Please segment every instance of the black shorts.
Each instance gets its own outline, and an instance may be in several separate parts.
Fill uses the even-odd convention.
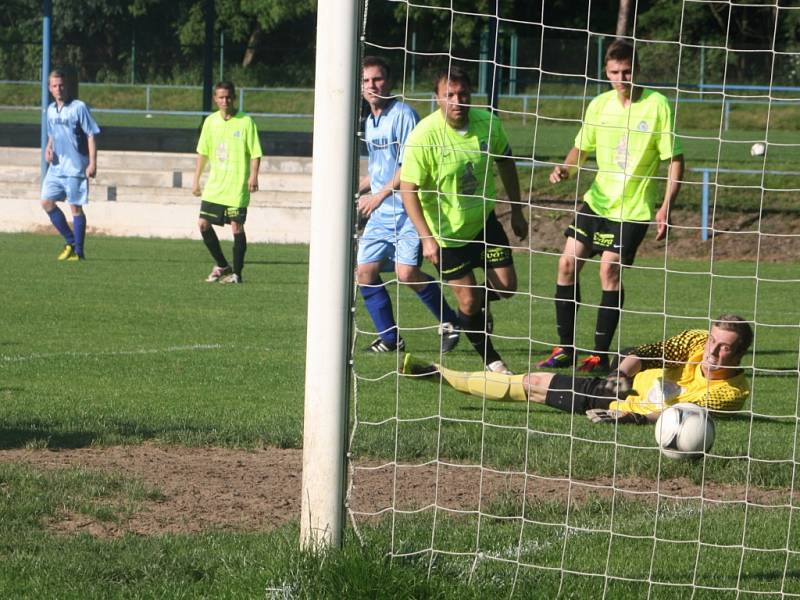
[[[545,402],[548,406],[573,413],[582,414],[591,409],[608,409],[610,404],[616,398],[609,396],[605,388],[606,379],[595,377],[575,377],[571,375],[555,374],[548,388],[545,398]]]
[[[585,202],[576,215],[574,223],[568,226],[564,233],[565,237],[573,237],[591,249],[591,257],[606,251],[620,254],[622,264],[628,266],[633,264],[637,250],[646,235],[649,223],[637,221],[618,222],[609,220],[596,214]]]
[[[513,258],[508,238],[493,210],[487,218],[484,229],[470,242],[462,246],[454,247],[441,247],[440,252],[440,260],[438,268],[443,280],[459,279],[477,268],[486,269],[494,269],[513,265]]]
[[[247,216],[247,207],[231,207],[202,200],[201,204],[199,216],[214,225],[222,226],[232,222],[244,224]]]

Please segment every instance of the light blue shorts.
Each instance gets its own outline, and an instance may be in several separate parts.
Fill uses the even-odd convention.
[[[84,177],[75,177],[51,175],[49,169],[42,184],[41,195],[42,200],[55,201],[61,201],[65,200],[72,205],[84,205],[88,204],[88,178]]]
[[[357,260],[358,264],[381,262],[381,270],[388,271],[394,270],[394,263],[420,267],[422,258],[420,238],[411,220],[406,215],[398,219],[382,220],[375,214],[367,223],[359,243]]]

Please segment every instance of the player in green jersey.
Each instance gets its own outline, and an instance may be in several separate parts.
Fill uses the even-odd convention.
[[[528,224],[523,215],[520,190],[516,167],[506,135],[499,119],[487,111],[471,108],[471,86],[467,72],[455,67],[439,74],[434,84],[439,109],[421,121],[407,138],[400,187],[405,209],[419,233],[424,257],[434,264],[444,280],[450,283],[459,305],[459,325],[490,371],[509,372],[487,335],[487,301],[513,295],[517,282],[509,240],[494,213],[495,193],[491,160],[495,163],[511,205],[511,227],[520,240],[528,236]],[[486,287],[478,285],[473,272],[477,267],[486,270]]]
[[[237,284],[242,283],[242,272],[247,245],[244,227],[251,192],[258,191],[258,172],[262,153],[256,125],[249,116],[238,111],[235,105],[235,87],[230,81],[218,82],[214,89],[214,100],[219,110],[205,119],[197,147],[197,160],[192,194],[202,197],[198,224],[204,241],[216,264],[206,280],[210,283],[215,282]],[[219,241],[212,225],[223,226],[230,223],[234,238],[233,251],[233,267],[230,266],[221,249]],[[211,165],[209,178],[201,193],[200,179],[207,163]]]
[[[595,98],[587,108],[582,127],[563,164],[554,166],[549,182],[556,184],[572,177],[593,151],[596,155],[597,174],[573,222],[564,233],[567,239],[559,259],[555,301],[559,344],[548,358],[539,362],[538,367],[566,367],[574,365],[575,356],[574,339],[575,317],[581,301],[579,275],[586,259],[599,254],[601,258],[599,272],[602,291],[595,330],[594,351],[578,368],[583,371],[608,368],[610,345],[617,327],[625,296],[621,282],[621,268],[632,264],[650,222],[655,221],[658,241],[665,238],[670,220],[670,211],[677,196],[684,170],[684,162],[680,142],[674,133],[673,113],[668,100],[660,93],[632,85],[633,72],[637,66],[632,45],[625,40],[617,40],[609,46],[605,56],[606,74],[613,89]],[[657,174],[660,161],[669,161],[665,191],[660,195]]]

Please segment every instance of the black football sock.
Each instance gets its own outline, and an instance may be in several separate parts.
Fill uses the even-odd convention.
[[[567,353],[574,353],[573,345],[576,314],[581,301],[580,292],[580,285],[578,283],[571,285],[556,285],[555,302],[557,326],[557,330],[559,338],[559,344]]]
[[[460,326],[465,333],[469,341],[487,365],[498,360],[502,360],[500,356],[494,348],[491,340],[484,331],[484,319],[483,315],[480,311],[473,315],[465,315],[459,309],[458,314]]]
[[[244,260],[247,247],[246,232],[242,232],[238,234],[234,234],[233,255],[233,270],[235,274],[241,276],[244,264]]]
[[[601,298],[601,304],[598,311],[594,342],[594,346],[596,353],[607,359],[607,353],[611,345],[612,340],[618,325],[622,306],[624,302],[624,290],[603,290]]]
[[[202,238],[212,257],[215,261],[217,266],[222,267],[228,266],[228,263],[223,253],[217,236],[212,226],[209,228],[201,231]]]

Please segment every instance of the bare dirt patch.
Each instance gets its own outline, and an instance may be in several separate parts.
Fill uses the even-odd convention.
[[[663,241],[655,242],[655,227],[651,227],[648,236],[639,249],[637,256],[675,259],[724,260],[775,262],[794,261],[800,254],[800,214],[792,212],[768,212],[761,213],[727,211],[708,216],[712,230],[708,241],[701,241],[701,217],[698,211],[673,210],[672,221],[674,227],[670,228],[668,238]],[[531,211],[531,234],[529,240],[521,244],[533,250],[559,253],[563,247],[564,241],[563,232],[572,219],[574,203],[564,201],[536,199]],[[508,221],[510,212],[500,208],[500,219],[513,243],[520,244],[511,231]]]
[[[0,460],[26,463],[36,468],[55,469],[79,467],[138,479],[163,494],[159,499],[143,501],[128,519],[118,523],[97,520],[82,514],[64,513],[45,525],[52,531],[67,535],[79,532],[101,537],[116,537],[128,533],[143,535],[198,532],[206,530],[267,531],[298,520],[300,512],[302,456],[300,450],[266,449],[251,451],[211,448],[166,447],[148,443],[142,445],[68,450],[0,450]],[[454,510],[486,510],[495,501],[507,499],[518,502],[523,492],[528,501],[581,502],[597,496],[623,495],[626,499],[645,501],[660,498],[723,500],[775,504],[787,502],[787,490],[747,490],[742,486],[707,484],[701,487],[686,479],[671,479],[658,482],[643,478],[600,478],[589,481],[573,481],[529,475],[497,473],[472,466],[431,466],[407,467],[381,466],[362,461],[353,472],[354,485],[349,501],[351,509],[361,515],[373,515],[391,506],[408,511],[435,505]]]

